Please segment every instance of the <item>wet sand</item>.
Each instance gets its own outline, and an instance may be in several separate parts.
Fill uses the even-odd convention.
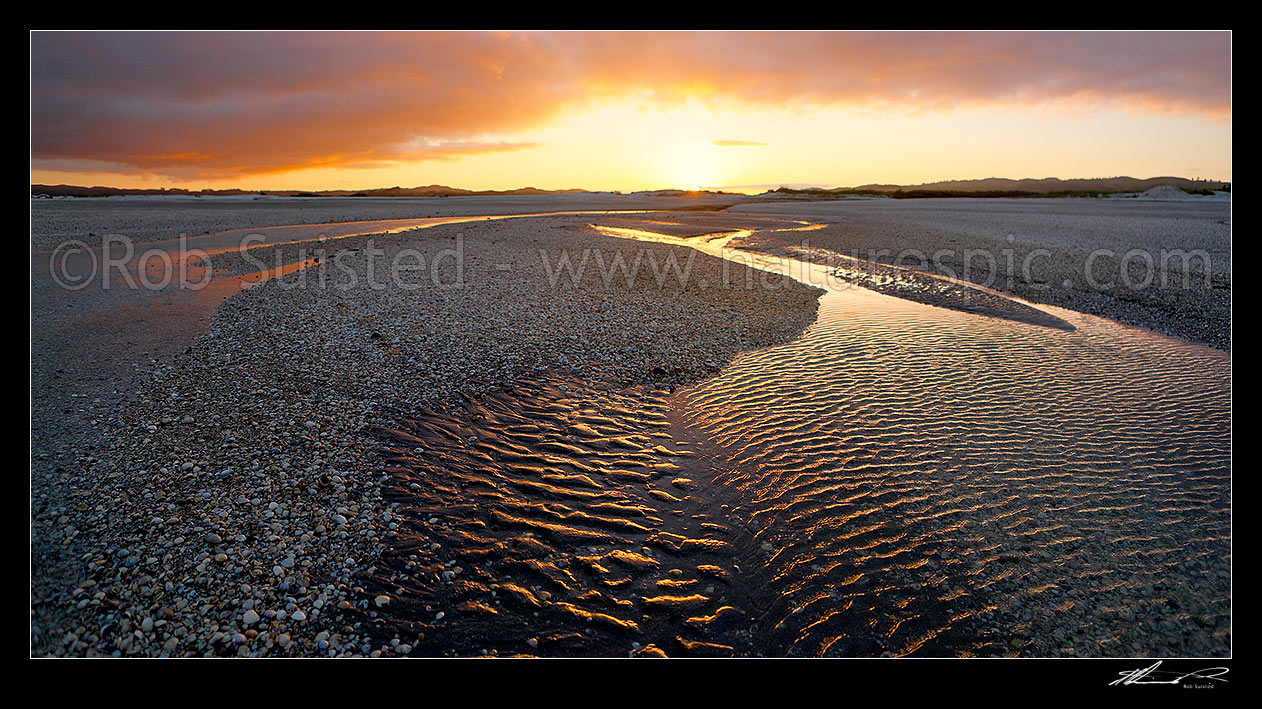
[[[812,283],[830,283],[817,320],[800,340],[743,354],[717,375],[671,396],[558,381],[518,383],[503,392],[407,419],[377,434],[394,478],[409,542],[387,555],[370,588],[390,599],[389,610],[367,607],[364,618],[420,654],[702,656],[1225,656],[1230,649],[1230,362],[1226,354],[1062,309],[1045,313],[1066,327],[926,303],[915,292],[896,299],[829,276],[830,269],[799,263],[780,266]],[[623,228],[602,230],[668,244],[685,237]],[[713,233],[690,238],[706,252],[728,240]]]
[[[1063,309],[1047,309],[1073,327],[1062,329],[936,307],[856,288],[844,280],[821,299],[818,321],[796,342],[744,354],[717,376],[681,393],[678,408],[687,430],[720,446],[731,471],[718,479],[737,513],[749,516],[758,545],[773,550],[764,574],[776,600],[762,620],[769,633],[758,645],[773,652],[804,655],[1225,656],[1231,652],[1230,355]]]
[[[386,411],[407,411],[488,391],[508,382],[552,372],[624,386],[675,387],[721,369],[738,351],[794,338],[813,317],[816,291],[791,284],[776,290],[702,288],[723,278],[724,263],[681,247],[643,246],[594,234],[579,216],[440,226],[408,234],[352,236],[324,246],[349,270],[309,268],[230,296],[192,345],[135,373],[135,389],[80,413],[92,423],[79,429],[92,440],[64,434],[70,421],[37,397],[35,408],[46,423],[34,431],[34,609],[33,638],[38,654],[311,655],[372,654],[367,626],[348,616],[376,600],[363,595],[364,579],[397,535],[401,511],[381,498],[389,477],[372,453],[378,444],[370,436]],[[630,280],[606,276],[596,267],[554,286],[547,267],[565,251],[577,255],[594,248],[607,258],[652,259],[667,277],[660,279],[647,267]],[[368,250],[374,243],[390,256],[412,247],[441,269],[417,275],[414,288],[368,286]],[[52,333],[36,340],[40,366],[56,374],[69,347]],[[457,279],[455,262],[438,257],[463,243],[465,288],[446,288]],[[80,383],[94,400],[100,380],[86,371]],[[54,383],[40,395],[69,395]],[[691,278],[671,278],[669,268],[683,269]],[[323,288],[308,280],[323,276],[333,279]],[[349,278],[360,287],[339,288]]]
[[[116,353],[130,380],[78,379],[99,439],[61,438],[35,430],[33,474],[50,478],[35,506],[34,546],[49,556],[35,567],[33,639],[38,655],[824,655],[1221,656],[1230,653],[1230,354],[1071,311],[993,296],[1000,313],[985,314],[904,292],[896,299],[802,262],[793,271],[826,291],[740,265],[775,266],[757,254],[733,264],[705,254],[818,225],[781,217],[688,214],[564,217],[446,226],[390,236],[387,250],[416,245],[430,258],[464,238],[470,289],[289,289],[315,266],[229,297],[193,344],[140,370],[125,352]],[[652,278],[608,279],[596,268],[575,284],[554,288],[539,256],[596,247],[629,260],[643,247],[692,265],[691,288]],[[323,245],[363,271],[367,235]],[[53,377],[32,383],[37,417],[58,420],[35,389],[64,390]],[[1003,314],[1024,308],[1071,325],[1066,329]],[[34,343],[55,374],[58,336]],[[640,229],[651,244],[615,237],[619,229]],[[296,243],[279,249],[283,262],[300,256]],[[226,261],[227,276],[248,270]]]
[[[1217,200],[1158,202],[1093,199],[938,199],[908,200],[868,199],[825,202],[787,202],[737,205],[724,213],[810,221],[828,225],[810,232],[762,231],[741,246],[795,258],[810,258],[812,249],[946,275],[1016,295],[1020,299],[1085,312],[1218,348],[1231,349],[1231,202]]]
[[[386,608],[368,607],[362,614],[382,640],[400,639],[414,653],[426,655],[632,655],[754,655],[765,651],[756,642],[764,594],[743,576],[760,566],[751,535],[714,496],[713,471],[702,462],[706,444],[673,436],[669,390],[643,386],[625,388],[568,377],[516,382],[500,390],[376,430],[384,461],[393,478],[385,497],[401,505],[401,540],[388,551],[369,581],[368,590],[391,598]]]

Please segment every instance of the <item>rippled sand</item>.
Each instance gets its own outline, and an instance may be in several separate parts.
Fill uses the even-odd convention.
[[[866,267],[838,280],[835,269],[730,249],[752,235],[819,229],[818,223],[738,215],[602,215],[597,233],[682,245],[826,286],[815,323],[800,339],[730,357],[731,353],[798,333],[815,294],[797,286],[791,297],[739,289],[747,272],[707,260],[678,297],[614,300],[627,312],[613,318],[602,290],[543,291],[534,238],[578,250],[603,241],[574,216],[513,231],[511,222],[479,225],[482,269],[517,251],[508,280],[487,279],[470,306],[444,299],[369,300],[382,317],[371,334],[313,292],[293,291],[297,304],[229,310],[281,318],[304,312],[301,338],[290,321],[226,330],[244,339],[216,343],[238,377],[252,359],[290,385],[319,367],[354,398],[316,416],[305,389],[268,410],[278,422],[255,427],[272,436],[305,419],[348,425],[359,396],[374,391],[372,444],[383,473],[391,509],[348,507],[342,541],[390,540],[383,555],[343,552],[328,556],[343,572],[334,652],[382,650],[419,655],[993,655],[1220,656],[1230,654],[1230,354],[1069,311],[915,274]],[[485,355],[486,329],[505,340],[498,353],[551,352],[538,362],[566,361],[550,348],[570,342],[574,362],[628,334],[635,335],[607,367],[516,367],[512,384],[443,389],[452,395],[417,399],[415,360],[404,366],[399,345],[424,330],[418,349],[431,373],[468,385],[470,372],[504,371]],[[89,611],[91,648],[107,651],[144,608],[130,603]],[[249,389],[209,390],[195,368],[182,375],[201,422]],[[95,520],[133,541],[153,516],[97,503]],[[668,340],[676,354],[640,378],[610,375]],[[543,302],[583,334],[562,342],[539,311]],[[154,460],[155,444],[125,438],[134,460]],[[184,460],[195,456],[182,429],[167,438]],[[719,372],[700,384],[676,390],[671,382],[694,381],[693,371]],[[348,501],[321,493],[302,497],[322,506]],[[499,302],[525,309],[511,318],[486,304]],[[164,563],[196,562],[195,556],[162,552]],[[118,580],[128,579],[125,560],[110,555]],[[704,290],[721,276],[728,292]],[[750,273],[749,287],[774,287]],[[148,311],[128,301],[140,324]],[[168,480],[147,480],[165,495]],[[317,488],[329,483],[308,466]],[[195,617],[188,628],[211,629]]]
[[[833,279],[814,325],[796,342],[746,353],[712,379],[675,393],[559,380],[518,383],[515,389],[399,423],[378,433],[397,485],[392,496],[406,516],[402,543],[373,576],[371,592],[392,596],[388,609],[367,611],[387,636],[416,637],[424,654],[915,655],[1216,655],[1230,653],[1230,354],[1050,306],[1037,311],[1068,328],[982,315],[890,297]],[[823,269],[795,262],[794,272],[827,282]],[[722,248],[731,233],[696,240],[702,250]]]
[[[1054,311],[1077,328],[1071,332],[933,308],[860,289],[832,291],[821,299],[819,320],[801,341],[744,355],[718,376],[679,397],[683,419],[727,451],[723,462],[735,469],[719,479],[753,521],[757,541],[776,549],[766,573],[779,599],[762,623],[772,629],[765,648],[805,654],[934,654],[1225,655],[1230,649],[1230,359],[1224,353],[1067,311]]]
[[[371,592],[392,596],[382,632],[409,641],[422,654],[728,654],[756,652],[758,586],[745,580],[746,568],[759,566],[750,534],[732,519],[728,505],[714,500],[713,470],[702,464],[704,445],[673,435],[670,392],[645,388],[594,387],[572,380],[530,382],[381,429],[377,433],[394,486],[386,495],[404,514],[399,540],[374,576]]]

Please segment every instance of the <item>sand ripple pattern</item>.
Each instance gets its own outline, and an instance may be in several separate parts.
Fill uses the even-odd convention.
[[[1067,331],[925,306],[858,288],[832,290],[821,299],[819,320],[796,342],[742,355],[718,376],[681,394],[678,418],[693,436],[713,440],[726,454],[713,461],[733,518],[746,518],[759,548],[772,556],[761,571],[772,597],[758,643],[768,654],[835,655],[1226,655],[1230,646],[1230,355],[1058,308],[1049,310],[1075,327]]]
[[[368,582],[366,615],[386,638],[398,637],[420,655],[546,655],[728,655],[749,653],[757,602],[745,597],[740,580],[744,551],[754,547],[745,530],[728,524],[725,511],[701,491],[714,485],[699,466],[698,448],[671,435],[669,392],[644,388],[593,387],[575,380],[519,382],[512,388],[412,418],[398,416],[396,424],[376,430],[393,487],[387,492],[404,519],[392,549]],[[377,594],[390,596],[389,604],[374,608]]]
[[[714,378],[675,393],[548,378],[416,417],[401,416],[377,432],[402,517],[401,535],[364,590],[391,600],[364,613],[384,634],[415,643],[415,654],[927,656],[1224,656],[1230,653],[1231,354],[1050,306],[1039,308],[1068,327],[935,307],[834,281],[820,300],[818,321],[796,342],[742,354]],[[789,272],[809,272],[828,283],[824,267],[796,263]]]

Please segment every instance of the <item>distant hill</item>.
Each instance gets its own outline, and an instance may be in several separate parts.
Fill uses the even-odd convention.
[[[546,190],[530,187],[500,191],[489,190],[476,191],[437,185],[407,188],[395,187],[364,190],[336,190],[314,191],[288,190],[260,190],[222,189],[190,190],[174,188],[119,188],[100,186],[51,185],[31,184],[31,194],[58,197],[97,197],[135,195],[222,196],[260,195],[288,197],[431,197],[454,196],[564,194],[585,192],[581,189]]]
[[[1219,181],[1197,180],[1170,176],[1142,179],[1123,177],[1072,179],[1047,178],[1041,179],[1023,179],[991,178],[974,180],[946,181],[916,185],[872,184],[851,188],[856,191],[885,192],[909,191],[966,192],[1023,192],[1044,194],[1048,193],[1089,192],[1113,193],[1120,192],[1142,192],[1157,186],[1172,186],[1187,190],[1206,190],[1230,184]]]
[[[42,195],[64,197],[94,197],[128,195],[184,195],[201,194],[183,189],[173,188],[135,189],[98,186],[54,185],[31,184],[31,196]],[[240,190],[217,190],[206,192],[223,195],[240,195],[251,193]]]
[[[1143,192],[1155,187],[1169,186],[1200,194],[1207,194],[1215,190],[1230,189],[1230,183],[1174,177],[1158,177],[1143,179],[1128,177],[1061,180],[1057,178],[1025,179],[990,178],[974,180],[946,181],[914,185],[870,184],[851,188],[780,188],[764,194],[797,195],[816,198],[832,198],[851,195],[892,196],[898,198],[937,197],[991,197],[1045,195],[1050,196],[1096,196],[1115,193]],[[326,190],[322,191],[221,189],[191,190],[172,188],[119,188],[100,186],[51,185],[31,184],[31,196],[72,197],[98,197],[132,195],[214,196],[339,197],[421,197],[570,194],[587,192],[581,189],[547,190],[530,187],[502,191],[490,190],[475,191],[441,185],[379,188],[363,190]],[[681,190],[654,190],[631,193],[644,196],[684,196],[698,193]],[[726,195],[730,193],[706,191],[706,194]]]

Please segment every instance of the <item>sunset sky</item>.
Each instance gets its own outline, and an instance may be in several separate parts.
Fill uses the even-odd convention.
[[[803,33],[799,32],[603,33],[35,33],[31,35],[31,182],[132,187],[343,189],[441,184],[471,189],[520,188],[619,190],[704,187],[755,190],[787,183],[840,186],[996,177],[1178,176],[1231,180],[1231,35],[1227,33]]]

